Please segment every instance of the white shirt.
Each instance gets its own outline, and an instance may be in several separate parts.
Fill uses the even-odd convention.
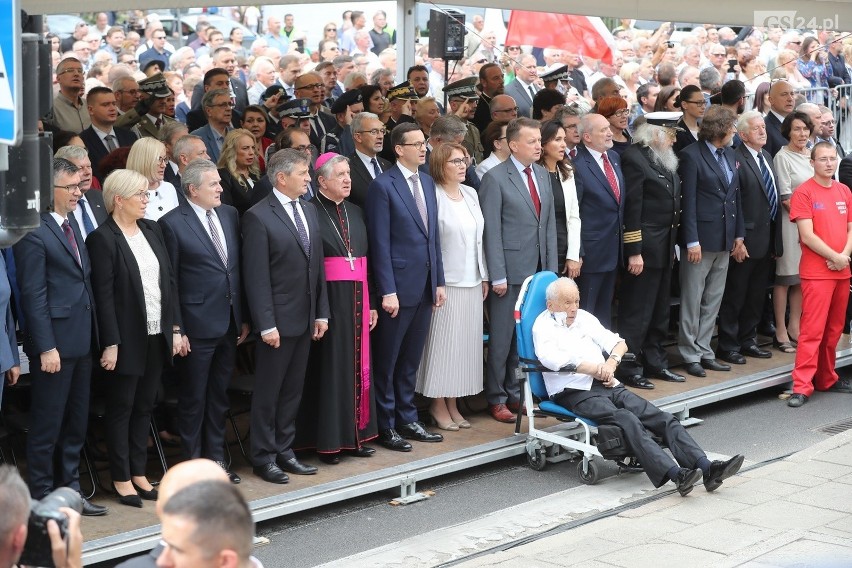
[[[492,152],[488,157],[478,164],[475,170],[480,179],[491,169],[502,162],[496,154]]]
[[[365,154],[356,149],[356,154],[360,159],[364,165],[372,179],[376,179],[376,175],[371,160],[375,159],[378,165],[378,158],[371,158]],[[378,168],[383,171],[380,163]]]
[[[77,207],[73,212],[76,219],[82,235],[85,241],[89,233],[86,230],[83,220],[83,208],[85,207],[86,211],[93,226],[96,230],[99,225],[95,217],[91,206],[87,200],[86,201],[85,192],[82,197],[78,200]]]
[[[561,325],[547,309],[535,319],[532,330],[534,347],[536,356],[543,366],[553,370],[557,370],[567,365],[578,365],[584,362],[602,365],[605,361],[602,351],[610,352],[623,339],[617,334],[605,329],[594,315],[579,308],[573,323],[569,326]],[[548,394],[552,396],[567,388],[589,391],[595,379],[590,375],[579,373],[554,373],[544,372],[543,377]]]
[[[210,228],[207,215],[207,210],[188,199],[187,201],[195,213],[205,231],[210,235]],[[228,257],[228,250],[224,232],[216,211],[215,208],[211,210],[212,214],[212,219],[214,227],[218,234],[219,239],[227,259]],[[212,234],[211,236],[211,243],[212,241]]]
[[[413,198],[414,196],[414,188],[410,177],[416,174],[418,175],[418,187],[417,189],[424,204],[426,204],[425,195],[423,192],[422,181],[420,181],[419,174],[421,172],[413,172],[409,170],[405,167],[399,162],[397,162],[397,165],[403,174],[405,178]]]
[[[746,144],[743,144],[750,154],[755,161],[758,167],[758,171],[762,172],[760,160],[758,157],[758,152]],[[764,157],[764,162],[771,178],[776,189],[776,200],[778,200],[777,191],[777,183],[773,174],[772,169]]]
[[[279,201],[292,222],[296,225],[296,219],[295,221],[293,206],[289,204],[295,201],[297,205],[296,209],[299,213],[300,218],[310,242],[310,234],[308,224],[301,204],[298,199],[294,200],[284,194],[276,188],[273,194]]]
[[[161,181],[159,186],[153,190],[149,190],[149,199],[144,218],[156,221],[168,212],[177,207],[179,205],[176,188],[169,182]]]

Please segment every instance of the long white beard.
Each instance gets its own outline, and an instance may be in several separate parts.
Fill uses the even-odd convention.
[[[676,173],[678,167],[679,161],[677,156],[672,148],[659,149],[651,147],[651,157],[653,162],[669,172]]]

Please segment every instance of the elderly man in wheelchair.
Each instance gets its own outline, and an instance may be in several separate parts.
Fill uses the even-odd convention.
[[[629,445],[656,488],[671,480],[682,496],[686,496],[701,478],[708,493],[717,489],[725,479],[737,473],[745,458],[740,454],[726,461],[711,461],[675,417],[628,390],[615,377],[615,370],[627,350],[626,343],[617,334],[605,329],[593,315],[579,308],[579,290],[573,280],[563,277],[553,281],[546,288],[547,309],[536,318],[532,330],[535,353],[542,366],[557,372],[544,372],[544,383],[551,400],[582,417],[590,419],[599,424],[615,425],[621,428]],[[677,463],[670,458],[653,436],[657,436],[669,448]]]

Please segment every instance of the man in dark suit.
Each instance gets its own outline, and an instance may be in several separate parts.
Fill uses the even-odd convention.
[[[827,48],[828,54],[828,60],[831,70],[831,75],[828,79],[828,83],[829,87],[834,88],[840,85],[847,85],[852,83],[849,72],[846,67],[845,57],[842,52],[844,42],[836,40],[832,33],[828,39],[828,44]]]
[[[365,112],[356,114],[353,118],[351,126],[355,147],[355,152],[349,156],[351,176],[351,191],[348,200],[363,209],[366,204],[368,187],[377,176],[392,167],[391,163],[379,156],[384,144],[385,127],[376,114]]]
[[[682,186],[682,214],[680,279],[681,287],[679,349],[690,375],[706,377],[705,369],[716,371],[730,371],[730,366],[717,361],[710,345],[715,321],[721,303],[730,257],[740,263],[747,254],[744,244],[745,231],[734,150],[728,146],[735,132],[736,115],[729,109],[714,105],[707,109],[700,127],[698,141],[681,151],[679,170]]]
[[[177,189],[179,194],[181,185],[180,174],[181,167],[178,163],[178,158],[174,150],[178,140],[184,136],[188,135],[188,130],[185,124],[175,121],[164,124],[161,130],[161,140],[166,147],[166,151],[168,158],[164,173],[164,181],[170,183]],[[206,154],[206,146],[204,150]]]
[[[213,460],[227,471],[224,454],[226,413],[229,407],[227,388],[234,369],[237,345],[247,338],[249,327],[243,317],[241,302],[239,217],[235,208],[221,203],[220,177],[215,164],[199,158],[187,166],[182,177],[186,200],[159,220],[175,276],[182,315],[184,340],[180,365],[179,416],[178,425],[184,457],[188,459],[203,457]],[[241,482],[236,473],[227,472],[233,484]]]
[[[500,422],[514,422],[514,413],[520,411],[520,388],[516,377],[517,355],[514,333],[514,307],[522,284],[527,277],[541,270],[557,271],[560,265],[557,252],[554,200],[547,171],[536,164],[541,155],[541,138],[539,122],[528,118],[518,118],[508,124],[506,134],[511,156],[487,172],[481,183],[479,197],[485,223],[484,248],[493,291],[487,297],[490,326],[489,346],[486,364],[486,395],[491,416]]]
[[[297,98],[310,99],[310,122],[311,128],[310,141],[317,148],[321,148],[322,138],[328,133],[333,131],[338,124],[334,116],[322,110],[324,87],[321,76],[317,73],[309,72],[298,76],[295,81],[294,91]]]
[[[86,100],[88,111],[92,124],[81,132],[80,136],[87,149],[95,177],[103,181],[99,167],[100,162],[111,151],[119,147],[129,147],[136,141],[137,137],[131,130],[115,126],[118,116],[118,110],[114,93],[105,87],[96,87],[90,90]]]
[[[206,72],[200,88],[197,86],[193,93],[193,104],[192,109],[186,114],[186,122],[188,130],[191,132],[207,124],[208,120],[207,115],[203,107],[203,95],[212,90],[225,90],[228,94],[231,101],[234,105],[231,118],[231,126],[237,128],[241,128],[241,112],[236,110],[236,101],[231,100],[231,94],[233,87],[230,76],[227,70],[223,68],[213,68]]]
[[[537,77],[537,73],[536,60],[534,56],[529,54],[524,54],[516,61],[513,64],[516,76],[514,80],[507,84],[504,89],[504,94],[511,96],[517,104],[519,117],[530,117],[532,108],[533,98],[539,89],[535,84]]]
[[[684,377],[670,371],[666,349],[663,344],[668,334],[671,296],[670,287],[678,228],[680,223],[681,197],[680,179],[677,173],[678,160],[673,148],[676,123],[682,113],[645,113],[646,123],[637,128],[633,138],[634,144],[627,148],[621,156],[621,165],[625,181],[623,253],[625,260],[619,296],[618,332],[625,340],[629,349],[637,358],[635,362],[623,362],[618,366],[616,377],[625,384],[636,388],[651,389],[655,386],[646,377],[675,382],[684,382]]]
[[[614,293],[616,276],[622,253],[621,249],[625,184],[618,154],[612,151],[612,135],[607,119],[597,114],[587,114],[580,121],[579,129],[583,143],[577,147],[577,157],[575,161],[575,180],[582,224],[581,231],[581,248],[582,266],[577,281],[583,300],[582,308],[596,316],[606,328],[611,326],[611,307]]]
[[[235,75],[236,67],[236,58],[232,50],[228,47],[219,47],[212,54],[213,69],[223,70],[227,78],[224,82],[214,85],[210,85],[211,88],[226,88],[233,93],[236,112],[241,115],[249,104],[248,97],[248,89],[245,83]],[[202,96],[207,90],[207,83],[204,83],[195,85],[191,101],[191,105],[193,109],[200,109]],[[222,81],[221,76],[218,81]]]
[[[496,96],[504,93],[504,76],[500,65],[493,63],[487,63],[481,67],[478,75],[479,79],[478,86],[480,93],[480,98],[472,122],[479,130],[481,134],[492,120],[490,107],[492,99]]]
[[[55,157],[66,159],[80,169],[80,187],[82,194],[77,203],[77,207],[73,212],[84,240],[101,224],[105,222],[108,216],[103,199],[102,193],[98,191],[90,192],[92,184],[93,174],[91,162],[87,154],[86,148],[82,148],[78,146],[65,146],[56,151]]]
[[[328,328],[329,306],[325,282],[323,255],[316,209],[314,205],[299,199],[305,192],[310,179],[310,160],[304,153],[294,149],[285,149],[274,153],[267,166],[267,174],[274,186],[272,194],[246,212],[243,217],[243,241],[244,285],[254,328],[261,335],[256,348],[256,376],[263,379],[256,382],[251,411],[251,458],[255,474],[270,483],[287,483],[286,471],[295,474],[315,474],[316,467],[302,465],[296,458],[291,447],[295,437],[295,422],[302,394],[311,338],[318,341]]]
[[[232,117],[233,107],[228,91],[221,88],[205,92],[202,103],[207,120],[206,124],[190,133],[203,140],[211,161],[218,162],[225,136],[229,131]]]
[[[27,456],[29,485],[32,497],[39,500],[58,487],[67,486],[79,492],[79,462],[87,428],[93,345],[97,345],[97,328],[90,275],[91,267],[84,242],[72,213],[81,195],[79,168],[67,160],[58,157],[53,161],[54,183],[53,211],[41,214],[41,225],[13,247],[20,291],[25,350],[31,362],[30,368],[32,375],[30,430],[27,439]],[[82,514],[93,516],[106,514],[107,508],[84,501]]]
[[[767,142],[763,149],[773,157],[780,149],[788,144],[788,140],[781,134],[781,125],[786,116],[794,111],[795,99],[795,90],[790,83],[782,80],[772,84],[769,93],[770,108],[765,120],[767,135]]]
[[[425,159],[426,146],[424,134],[415,123],[403,123],[393,131],[391,139],[398,163],[375,178],[367,191],[366,214],[372,272],[381,300],[378,325],[374,332],[373,383],[375,388],[379,443],[394,451],[411,451],[411,445],[402,438],[438,443],[444,439],[441,435],[428,432],[418,420],[414,397],[416,375],[429,329],[433,306],[440,308],[445,302],[444,275],[438,229],[437,205],[434,182],[430,176],[417,170]]]
[[[756,110],[742,114],[737,123],[738,133],[743,143],[735,151],[739,189],[745,233],[744,245],[748,255],[729,264],[724,293],[719,313],[717,357],[729,363],[742,364],[746,362],[745,355],[758,358],[771,358],[771,352],[760,348],[756,343],[757,328],[761,315],[765,292],[773,269],[772,258],[782,256],[782,243],[778,216],[784,214],[778,195],[772,158],[763,148],[767,138],[763,117]]]

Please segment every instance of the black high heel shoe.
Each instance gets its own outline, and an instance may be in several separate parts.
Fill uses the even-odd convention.
[[[142,499],[152,501],[156,501],[158,497],[158,491],[155,487],[150,490],[145,490],[136,485],[135,483],[131,482],[138,495]]]
[[[123,505],[128,506],[139,508],[143,508],[142,500],[138,494],[134,493],[135,494],[124,495],[120,494],[114,484],[112,486],[113,493],[118,497],[119,503]]]

